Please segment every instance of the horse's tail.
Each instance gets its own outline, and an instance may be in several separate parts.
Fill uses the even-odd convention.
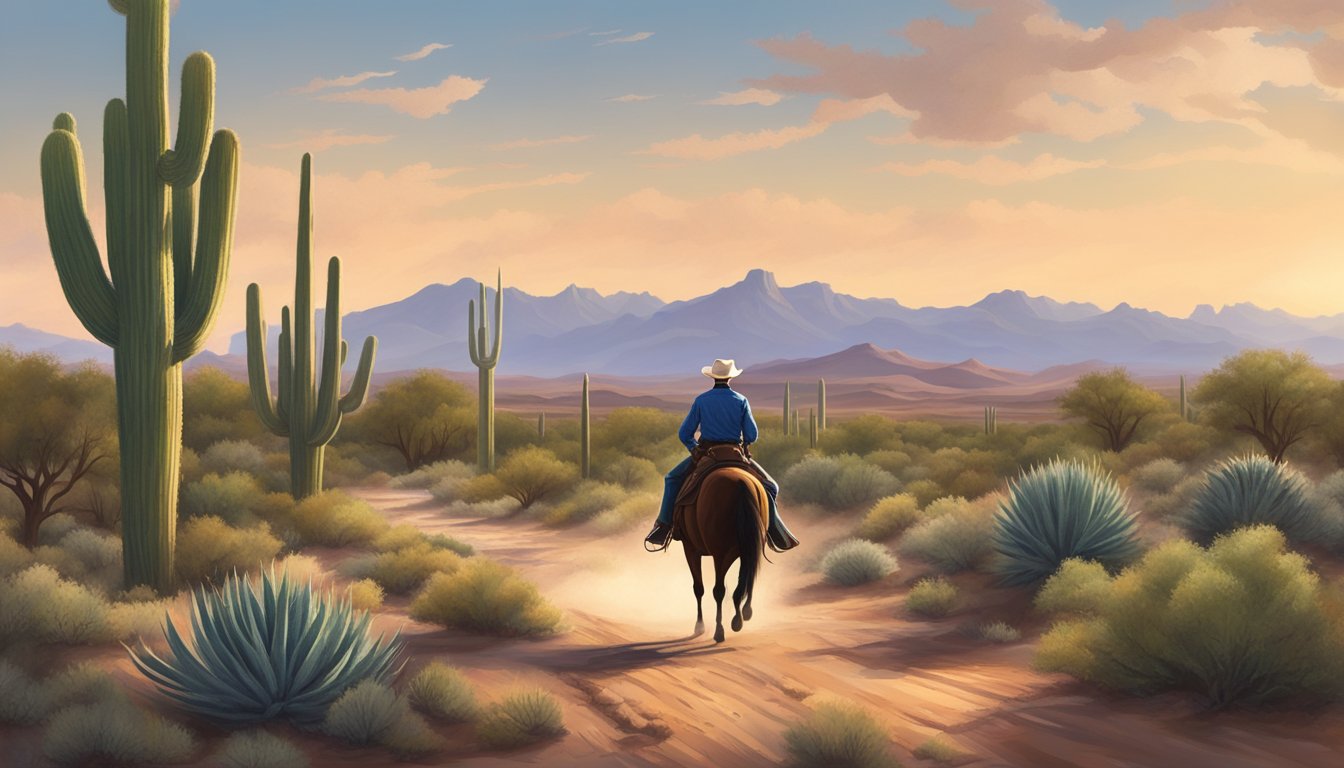
[[[764,551],[764,542],[765,532],[761,523],[759,499],[753,488],[753,481],[744,481],[739,483],[737,514],[738,544],[740,561],[739,574],[739,588],[745,588],[744,595],[750,596],[754,590],[754,585],[760,566]]]

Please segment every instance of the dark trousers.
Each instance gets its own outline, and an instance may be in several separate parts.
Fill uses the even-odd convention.
[[[693,458],[689,456],[666,474],[663,500],[657,521],[669,525],[673,522],[673,513],[676,498],[687,476],[693,468]],[[776,499],[779,489],[778,483],[752,458],[751,462],[764,479],[763,484],[768,494],[770,503],[769,522],[773,528],[779,521]]]

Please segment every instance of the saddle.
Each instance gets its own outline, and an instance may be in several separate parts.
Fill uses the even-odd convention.
[[[674,504],[674,515],[672,539],[681,541],[682,537],[684,510],[696,503],[703,480],[712,472],[723,467],[738,467],[757,477],[764,485],[766,481],[758,467],[750,458],[742,446],[737,443],[708,443],[698,446],[693,456],[694,466],[681,487]]]

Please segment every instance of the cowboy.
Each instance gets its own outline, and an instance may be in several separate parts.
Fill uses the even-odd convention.
[[[661,508],[655,525],[644,541],[659,549],[666,548],[672,533],[673,511],[676,498],[687,476],[692,470],[698,457],[697,447],[710,444],[740,444],[767,491],[770,504],[767,537],[772,549],[782,552],[797,546],[799,542],[779,518],[776,501],[779,486],[750,455],[749,447],[759,435],[747,398],[729,387],[731,380],[742,373],[733,360],[716,359],[712,365],[702,368],[702,374],[714,380],[714,386],[696,397],[678,433],[679,438],[692,454],[678,464],[665,476],[665,488]],[[699,428],[699,443],[695,438]]]

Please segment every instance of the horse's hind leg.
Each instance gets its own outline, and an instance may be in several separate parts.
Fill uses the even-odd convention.
[[[738,584],[733,594],[733,598],[735,613],[731,623],[732,629],[736,632],[742,630],[744,618],[749,618],[750,610],[749,603],[744,612],[743,601],[744,597],[749,598],[745,579],[739,577]]]
[[[697,605],[697,618],[694,632],[694,636],[698,636],[704,633],[704,626],[702,600],[705,591],[701,563],[701,556],[693,554],[688,547],[683,546],[684,552],[693,580],[693,591]]]
[[[714,561],[716,577],[716,582],[712,592],[716,602],[716,629],[714,637],[716,643],[724,642],[725,636],[722,619],[723,611],[723,602],[726,592],[725,582],[726,572],[731,563],[716,555]]]

